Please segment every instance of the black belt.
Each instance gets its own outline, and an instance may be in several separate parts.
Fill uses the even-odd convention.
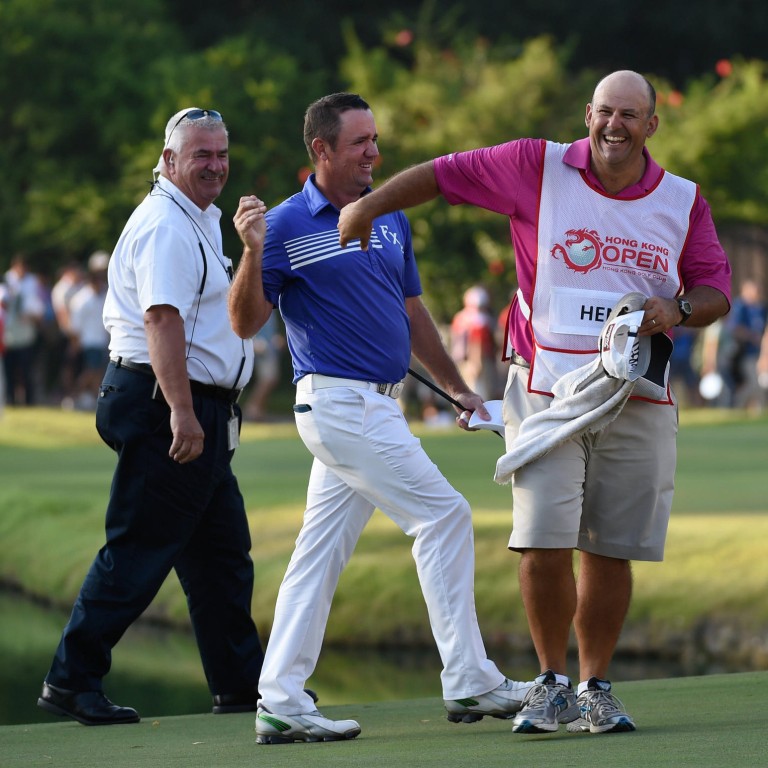
[[[222,387],[202,383],[195,380],[189,380],[190,388],[192,393],[224,401],[231,404],[237,402],[242,391],[238,389],[229,389]],[[116,368],[123,368],[156,378],[152,367],[148,364],[135,362],[119,357],[116,359],[112,360]],[[155,399],[165,402],[161,392],[159,386],[154,394]]]

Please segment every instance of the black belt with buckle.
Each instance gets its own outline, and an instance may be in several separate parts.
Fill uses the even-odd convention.
[[[222,387],[202,383],[195,380],[189,380],[191,393],[203,396],[210,397],[232,404],[237,402],[242,391],[238,389],[229,389]],[[133,371],[155,378],[155,374],[150,364],[138,363],[119,357],[112,361],[116,368],[123,368]],[[165,400],[159,387],[158,386],[153,394],[154,399],[165,402]]]

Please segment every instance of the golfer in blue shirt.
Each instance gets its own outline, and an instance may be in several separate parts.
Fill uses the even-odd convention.
[[[234,222],[245,248],[230,294],[230,318],[235,332],[245,339],[254,335],[277,305],[285,323],[296,383],[295,416],[299,434],[314,457],[303,525],[277,598],[273,627],[259,683],[260,700],[255,724],[258,744],[350,739],[362,731],[356,721],[323,718],[303,688],[315,668],[338,579],[374,509],[379,508],[413,539],[413,554],[433,633],[443,664],[442,688],[449,721],[468,723],[488,715],[506,718],[518,711],[530,684],[509,681],[487,657],[475,613],[473,532],[469,504],[447,481],[412,434],[397,401],[412,352],[442,387],[465,408],[456,419],[464,429],[473,410],[488,418],[480,397],[469,390],[443,345],[435,325],[423,303],[409,224],[402,211],[375,220],[369,246],[364,252],[357,241],[342,249],[337,229],[340,209],[369,191],[378,151],[376,122],[367,103],[356,94],[330,94],[308,107],[303,137],[315,169],[302,190],[269,212],[257,197],[242,197]]]

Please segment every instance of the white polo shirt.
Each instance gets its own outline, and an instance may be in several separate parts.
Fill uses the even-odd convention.
[[[227,310],[227,299],[232,271],[232,261],[223,255],[220,225],[221,211],[214,204],[202,211],[167,179],[161,176],[150,192],[131,215],[114,249],[108,271],[109,287],[103,313],[104,324],[110,335],[110,355],[113,359],[119,356],[135,362],[149,363],[149,356],[143,315],[152,306],[167,305],[175,307],[183,320],[187,347],[187,371],[190,379],[227,388],[241,388],[249,381],[253,367],[253,345],[242,340],[231,330]]]

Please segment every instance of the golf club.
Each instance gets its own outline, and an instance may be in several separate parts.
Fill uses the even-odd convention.
[[[408,369],[408,373],[422,383],[438,394],[450,403],[463,411],[466,410],[462,404],[453,398],[435,384],[419,374],[409,367]],[[495,434],[504,439],[504,437],[500,432],[493,430]]]

